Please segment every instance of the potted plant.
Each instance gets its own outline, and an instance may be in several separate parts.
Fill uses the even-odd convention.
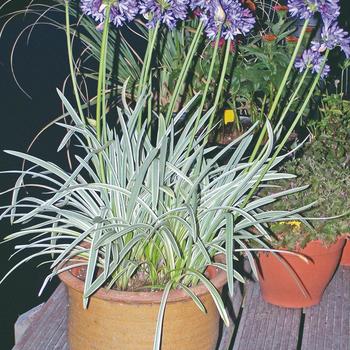
[[[308,260],[297,259],[293,256],[281,254],[259,254],[260,274],[260,285],[264,299],[271,303],[287,307],[307,307],[319,303],[325,288],[332,277],[338,265],[344,244],[344,233],[348,232],[349,226],[349,215],[344,215],[349,208],[350,188],[350,180],[347,169],[333,163],[320,162],[318,157],[320,154],[317,140],[310,144],[301,158],[289,161],[283,167],[285,171],[292,171],[297,174],[297,178],[288,183],[281,184],[282,187],[299,187],[306,183],[311,185],[308,189],[302,192],[296,193],[274,204],[272,209],[275,213],[279,211],[289,210],[294,207],[304,207],[303,217],[296,215],[293,220],[281,220],[271,225],[271,231],[275,234],[271,246],[276,249],[284,249],[297,252],[304,255]],[[309,224],[305,218],[309,219]]]
[[[323,54],[315,51],[318,61],[306,61],[300,81],[291,94],[286,88],[307,26],[307,19],[268,114],[269,118],[279,112],[278,124],[272,127],[268,120],[264,129],[270,135],[264,147],[257,143],[256,152],[247,159],[242,157],[253,139],[254,126],[211,158],[207,155],[213,150],[207,143],[224,89],[232,38],[249,32],[255,23],[252,14],[238,1],[199,4],[202,15],[197,21],[194,31],[181,31],[181,25],[194,10],[187,2],[172,3],[126,0],[122,2],[82,0],[80,4],[83,17],[90,15],[99,22],[95,33],[90,25],[83,28],[82,35],[91,34],[95,41],[90,41],[92,56],[98,57],[98,73],[88,71],[88,75],[97,80],[97,95],[91,99],[83,98],[78,79],[80,66],[74,61],[71,36],[76,34],[71,25],[70,12],[75,5],[66,0],[64,4],[70,75],[75,101],[74,107],[59,90],[59,95],[70,119],[66,122],[62,117],[58,124],[68,131],[57,150],[73,142],[74,166],[71,171],[28,154],[12,151],[7,152],[32,164],[29,168],[23,169],[13,189],[13,202],[4,208],[1,217],[26,226],[8,236],[7,240],[28,238],[28,243],[18,245],[17,250],[29,252],[5,277],[23,263],[37,257],[47,257],[51,270],[42,287],[58,274],[67,285],[69,292],[69,339],[71,350],[83,348],[113,348],[117,345],[124,349],[150,348],[167,350],[171,348],[212,350],[217,342],[219,315],[227,325],[229,319],[219,292],[227,279],[229,293],[233,295],[233,279],[244,280],[233,264],[237,254],[244,250],[253,262],[250,246],[252,242],[268,249],[261,237],[269,237],[266,225],[281,218],[280,214],[262,210],[265,205],[288,193],[284,192],[257,198],[259,189],[272,181],[294,177],[274,170],[285,157],[280,153],[296,124],[302,118],[326,66],[326,60],[330,47]],[[116,37],[112,23],[117,27],[135,19],[146,28],[147,49],[141,64],[128,58],[130,50],[121,50],[120,59],[125,79],[116,76],[117,86],[112,85],[113,67],[109,53]],[[215,41],[211,56],[211,68],[215,65],[220,38],[227,35],[222,65],[212,100],[208,94],[213,77],[213,68],[209,70],[200,91],[192,96],[184,93],[195,60],[198,46],[205,34]],[[185,58],[164,105],[158,103],[164,87],[164,77],[152,63],[158,52],[158,44],[167,43],[168,36],[179,34],[188,44],[183,44]],[[281,134],[284,119],[306,76],[311,71],[315,73],[309,90],[292,124]],[[224,166],[217,162],[236,143],[240,144]],[[285,106],[276,108],[287,95],[291,102]],[[41,189],[41,193],[32,193],[31,186]],[[233,12],[242,19],[238,22],[231,16]],[[283,218],[290,218],[290,213],[284,211]],[[274,147],[274,139],[278,139],[278,146]],[[185,124],[180,122],[186,114]]]
[[[350,62],[348,59],[341,67],[341,79],[337,81],[335,86],[331,87],[334,92],[328,92],[322,95],[319,109],[320,113],[318,118],[309,122],[309,128],[312,134],[312,141],[314,145],[316,161],[326,164],[330,167],[334,167],[346,179],[346,174],[349,170],[350,162],[350,148],[349,146],[350,134],[349,130],[350,126],[350,102],[346,97],[346,86],[343,78],[346,74]],[[343,200],[343,211],[347,211],[349,206],[345,196],[347,192],[347,181],[340,181],[338,186],[340,191],[336,193],[341,195],[341,191],[345,191],[343,196],[339,197]],[[350,244],[347,242],[344,248],[341,261],[341,265],[350,266]],[[349,220],[347,217],[348,225],[344,219],[343,228],[343,235],[349,234]]]

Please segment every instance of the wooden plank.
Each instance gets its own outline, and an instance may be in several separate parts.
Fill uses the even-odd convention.
[[[230,350],[232,339],[235,329],[238,325],[240,312],[243,299],[244,290],[244,286],[240,283],[237,280],[234,285],[234,296],[231,298],[226,292],[226,297],[224,300],[226,305],[227,305],[226,309],[229,315],[230,321],[230,326],[226,328],[223,324],[222,331],[222,335],[218,345],[217,350]]]
[[[319,305],[305,309],[305,319],[301,350],[336,350],[343,349],[350,350],[350,268],[339,267],[339,268],[331,282],[327,288]]]
[[[19,316],[15,324],[15,343],[18,343],[28,328],[35,318],[38,313],[41,309],[43,305],[44,304],[40,304],[30,310]]]
[[[68,309],[67,295],[65,287],[62,283],[55,291],[48,301],[43,305],[40,311],[33,320],[20,340],[12,350],[45,350],[54,349],[59,341],[63,344],[67,343],[67,307]],[[58,349],[63,349],[64,347],[60,346]]]
[[[258,283],[254,282],[250,282],[247,289],[246,299],[244,301],[242,314],[236,338],[234,343],[233,350],[269,350],[273,349],[288,350],[297,350],[299,328],[301,317],[301,309],[292,309],[282,308],[268,304],[262,299]]]
[[[232,350],[232,335],[236,332],[236,338],[233,346],[233,350],[297,350],[299,327],[300,329],[301,310],[281,308],[265,303],[261,297],[258,283],[248,282],[245,292],[239,283],[235,284],[234,298],[229,300],[228,307],[229,314],[232,321],[229,328],[223,328],[222,338],[217,350]],[[305,309],[305,322],[303,331],[302,350],[337,350],[341,349],[350,350],[350,269],[340,268],[325,293],[321,305]],[[60,285],[46,304],[45,303],[13,350],[68,350],[67,339],[67,294],[64,286]],[[241,307],[242,299],[244,300],[242,310]],[[241,316],[238,321],[240,312]],[[238,330],[234,329],[238,326]]]

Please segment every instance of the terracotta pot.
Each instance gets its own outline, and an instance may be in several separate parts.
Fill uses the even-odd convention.
[[[68,329],[70,350],[152,350],[156,326],[156,321],[161,300],[162,292],[123,292],[101,289],[91,297],[88,308],[84,310],[82,306],[82,295],[84,283],[68,270],[60,274],[60,279],[68,286],[69,304],[69,324]],[[219,325],[219,315],[212,299],[204,285],[198,285],[191,290],[201,299],[208,313],[202,313],[188,295],[181,290],[172,290],[169,295],[164,317],[161,350],[214,350],[218,339]],[[207,274],[216,288],[220,291],[226,282],[226,273],[210,266]]]
[[[346,240],[345,246],[344,246],[340,262],[340,265],[345,266],[350,266],[350,240],[348,237]]]
[[[306,247],[297,251],[310,259],[308,263],[298,257],[293,255],[280,253],[278,254],[287,264],[291,271],[272,253],[259,253],[259,279],[262,296],[266,302],[283,307],[294,308],[308,307],[319,303],[325,289],[332,277],[338,265],[345,241],[343,238],[337,240],[335,243],[327,247],[320,241],[312,241],[306,245]]]

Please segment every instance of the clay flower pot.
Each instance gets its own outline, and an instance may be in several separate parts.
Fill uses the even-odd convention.
[[[320,241],[312,241],[307,244],[305,248],[299,249],[297,251],[310,259],[308,263],[296,256],[288,254],[278,253],[282,257],[295,274],[289,272],[285,265],[279,261],[275,255],[271,253],[259,253],[259,279],[262,296],[266,302],[283,307],[294,308],[299,308],[308,307],[319,303],[325,289],[332,277],[338,265],[345,240],[341,238],[331,245],[327,247]]]
[[[346,241],[345,246],[344,246],[340,262],[340,265],[345,266],[350,266],[350,238],[347,238]]]
[[[82,303],[82,297],[84,282],[75,276],[69,270],[60,274],[60,278],[67,286],[69,298],[69,312],[68,331],[70,350],[152,350],[156,326],[156,321],[163,292],[122,292],[111,290],[100,289],[91,297],[88,308],[83,310]],[[167,303],[164,317],[161,350],[178,350],[182,349],[191,350],[214,350],[218,339],[219,325],[219,314],[211,297],[204,285],[199,285],[191,289],[201,300],[207,310],[206,314],[202,313],[189,296],[183,290],[174,290],[170,292]],[[209,267],[207,274],[214,286],[220,291],[226,282],[226,273],[213,267]]]

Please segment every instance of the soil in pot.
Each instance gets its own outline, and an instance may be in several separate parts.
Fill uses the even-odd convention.
[[[240,129],[238,129],[236,124],[233,122],[222,126],[218,131],[216,137],[216,143],[220,146],[225,146],[227,145],[242,135],[253,125],[252,121],[249,117],[243,116],[239,116],[240,122]]]
[[[73,275],[69,270],[60,274],[60,278],[67,285],[69,298],[69,323],[68,327],[70,350],[152,350],[159,307],[163,292],[124,292],[101,289],[90,298],[88,309],[84,310],[82,306],[82,295],[84,282]],[[161,350],[214,350],[217,343],[219,330],[219,315],[211,296],[203,285],[198,285],[191,290],[201,299],[207,311],[206,315],[202,313],[186,293],[181,290],[172,290],[169,295],[164,317],[162,341]],[[226,273],[215,268],[208,269],[212,283],[220,292],[226,281]]]
[[[283,258],[287,265],[294,273],[287,269],[285,265],[272,253],[260,253],[258,261],[259,263],[259,279],[262,296],[266,302],[283,307],[294,308],[299,308],[308,307],[319,303],[326,287],[330,281],[337,267],[345,241],[344,239],[338,239],[335,243],[329,246],[325,246],[321,241],[311,241],[303,248],[298,249],[297,252],[309,258],[309,263],[308,263],[296,256],[288,254],[278,253],[279,257]]]
[[[346,240],[345,246],[344,246],[340,262],[340,265],[345,266],[346,266],[350,267],[350,240],[348,237]]]

